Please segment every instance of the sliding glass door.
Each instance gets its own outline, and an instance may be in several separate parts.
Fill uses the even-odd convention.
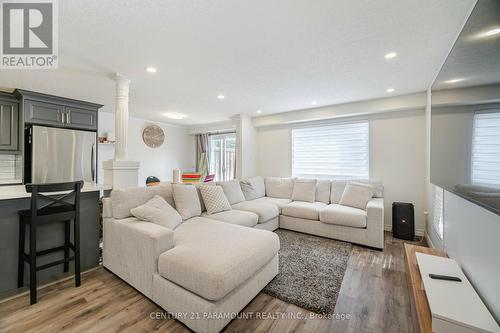
[[[225,133],[223,134],[216,134],[210,135],[209,146],[209,174],[215,174],[215,181],[224,181],[233,179],[235,172],[236,138],[236,133]]]

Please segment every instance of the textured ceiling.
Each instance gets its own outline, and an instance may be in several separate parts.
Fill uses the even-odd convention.
[[[218,0],[177,1],[59,0],[59,65],[59,70],[0,70],[0,87],[16,87],[87,100],[105,104],[104,111],[114,111],[114,85],[110,78],[111,73],[119,72],[132,80],[131,89],[130,114],[137,117],[183,124],[197,124],[224,120],[237,113],[252,115],[259,109],[266,114],[309,108],[313,99],[320,106],[388,96],[386,89],[392,87],[395,95],[424,91],[434,77],[475,0],[359,0],[353,1],[311,0],[254,0],[250,1]],[[189,115],[185,120],[169,120],[163,116],[164,112],[180,112]],[[390,51],[398,52],[399,56],[387,62],[383,56]],[[150,65],[159,69],[156,74],[146,73],[145,68]],[[217,99],[217,94],[225,94],[226,100]]]

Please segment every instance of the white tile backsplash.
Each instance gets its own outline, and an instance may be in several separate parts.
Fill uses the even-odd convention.
[[[20,155],[6,155],[0,154],[0,180],[4,181],[20,179],[20,170],[21,160]]]

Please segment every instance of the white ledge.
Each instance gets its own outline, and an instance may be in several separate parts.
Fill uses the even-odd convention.
[[[25,185],[13,185],[11,186],[7,185],[5,186],[0,186],[0,200],[6,200],[13,199],[26,198],[31,197],[31,193],[26,192]],[[110,190],[113,188],[108,185],[88,183],[85,183],[82,189],[82,192],[90,192],[99,191]]]

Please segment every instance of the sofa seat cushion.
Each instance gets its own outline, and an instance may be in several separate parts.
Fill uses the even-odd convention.
[[[158,262],[159,274],[166,279],[208,300],[217,301],[225,296],[252,276],[276,256],[280,247],[279,239],[276,234],[268,231],[242,227],[201,217],[196,217],[182,223],[176,230],[174,234],[174,247],[160,255]]]
[[[226,211],[209,215],[206,212],[201,215],[204,217],[209,218],[215,220],[233,224],[249,227],[254,227],[258,222],[258,215],[252,212],[240,210],[233,209]]]
[[[319,213],[323,208],[327,206],[327,204],[320,202],[314,202],[294,201],[282,207],[282,214],[287,216],[306,219],[315,220],[319,220]]]
[[[261,202],[251,201],[245,201],[231,206],[234,209],[252,212],[258,215],[258,223],[263,223],[267,222],[272,219],[276,218],[279,214],[278,207],[274,204]]]
[[[280,198],[262,197],[251,201],[254,202],[268,203],[276,205],[278,207],[280,214],[281,212],[283,207],[293,201],[289,199]]]
[[[336,204],[331,204],[321,209],[319,217],[321,222],[329,224],[333,224],[346,226],[360,228],[365,228],[367,224],[367,214],[364,210],[347,206]]]

